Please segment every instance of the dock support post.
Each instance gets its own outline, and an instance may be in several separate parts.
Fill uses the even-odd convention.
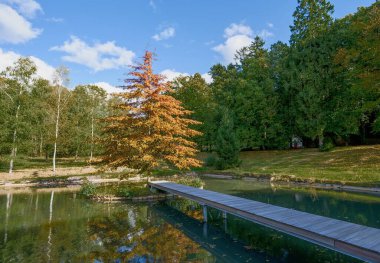
[[[222,213],[224,226],[224,230],[227,234],[227,212],[223,211]]]
[[[206,223],[207,223],[207,206],[206,205],[202,205],[203,209],[203,222]]]
[[[207,239],[208,235],[208,226],[207,222],[204,222],[203,225],[203,237]]]

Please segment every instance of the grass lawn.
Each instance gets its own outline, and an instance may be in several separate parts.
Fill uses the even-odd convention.
[[[240,156],[242,163],[240,167],[224,170],[221,172],[247,176],[269,175],[278,178],[289,178],[292,180],[304,180],[320,182],[330,182],[343,183],[353,185],[357,185],[380,186],[380,145],[370,145],[372,146],[338,147],[330,152],[321,152],[317,149],[282,150],[280,151],[258,151],[242,152]],[[208,168],[206,172],[215,172],[220,173],[221,171],[216,171]],[[202,159],[206,158],[207,154],[201,154]]]
[[[370,145],[372,146],[338,147],[330,152],[321,152],[317,149],[282,150],[276,151],[258,151],[242,152],[240,156],[242,162],[240,167],[220,171],[209,167],[195,169],[195,172],[204,173],[226,173],[241,176],[264,176],[268,178],[273,177],[278,180],[307,181],[311,182],[342,183],[351,185],[374,186],[380,187],[380,145]],[[20,156],[15,160],[14,170],[51,168],[52,164],[52,159],[46,160],[42,158],[31,158]],[[77,167],[83,167],[87,165],[86,159],[80,159],[75,162],[73,158],[59,158],[57,161],[57,166],[62,168]],[[160,169],[153,172],[154,176],[167,176],[178,173],[181,171],[168,169]],[[0,160],[0,173],[4,173],[8,172],[9,166],[9,159],[3,156]],[[209,153],[200,153],[199,159],[206,159]]]
[[[52,159],[45,160],[45,158],[34,158],[23,156],[18,156],[14,162],[14,171],[26,169],[39,169],[52,167]],[[86,160],[82,159],[74,160],[74,158],[57,158],[56,163],[57,167],[82,167],[87,165]],[[0,156],[0,172],[9,172],[9,156]]]

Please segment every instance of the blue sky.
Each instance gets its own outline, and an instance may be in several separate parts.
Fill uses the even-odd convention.
[[[297,4],[297,0],[267,0],[263,1],[241,0],[230,1],[224,0],[140,0],[136,1],[118,0],[67,0],[63,1],[35,0],[0,0],[0,70],[11,63],[19,56],[32,56],[39,68],[39,74],[49,79],[55,67],[64,65],[71,69],[71,87],[78,84],[99,83],[111,90],[111,86],[120,85],[129,64],[141,57],[146,49],[155,51],[158,56],[154,66],[156,72],[166,74],[170,79],[178,74],[207,73],[213,64],[230,62],[236,49],[248,44],[255,35],[260,35],[266,40],[267,46],[278,41],[288,42],[290,34],[289,27],[292,23],[292,15]],[[334,0],[335,11],[334,17],[339,18],[356,11],[358,7],[371,5],[376,0]]]

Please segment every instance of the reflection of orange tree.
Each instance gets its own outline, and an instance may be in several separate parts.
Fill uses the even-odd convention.
[[[200,248],[200,245],[190,239],[177,229],[161,220],[157,219],[151,218],[152,222],[137,219],[142,217],[135,210],[133,216],[137,220],[133,223],[127,218],[131,218],[131,210],[117,213],[107,218],[97,218],[93,219],[88,223],[90,238],[93,242],[92,252],[80,259],[87,261],[101,260],[105,262],[113,261],[119,258],[123,263],[134,258],[143,257],[149,258],[156,262],[181,262],[185,261],[200,262],[205,262],[204,259],[209,257],[208,253],[204,250]],[[157,220],[160,223],[151,224]]]
[[[200,248],[200,245],[190,239],[180,231],[167,223],[149,227],[139,238],[139,242],[134,251],[137,254],[141,255],[148,254],[152,255],[155,261],[164,262],[182,262],[186,261],[197,262],[204,262],[208,255],[206,251]]]
[[[189,216],[198,220],[202,220],[203,218],[203,213],[200,205],[197,203],[188,199],[180,198],[179,199],[169,200],[167,202],[168,205],[184,213]]]

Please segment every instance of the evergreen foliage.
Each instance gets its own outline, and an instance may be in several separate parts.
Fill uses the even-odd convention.
[[[221,109],[221,117],[220,122],[218,126],[216,141],[216,152],[218,156],[218,160],[216,162],[216,167],[219,169],[224,169],[238,166],[240,162],[239,159],[239,153],[240,149],[238,141],[235,134],[234,128],[233,119],[230,113],[225,109]]]

